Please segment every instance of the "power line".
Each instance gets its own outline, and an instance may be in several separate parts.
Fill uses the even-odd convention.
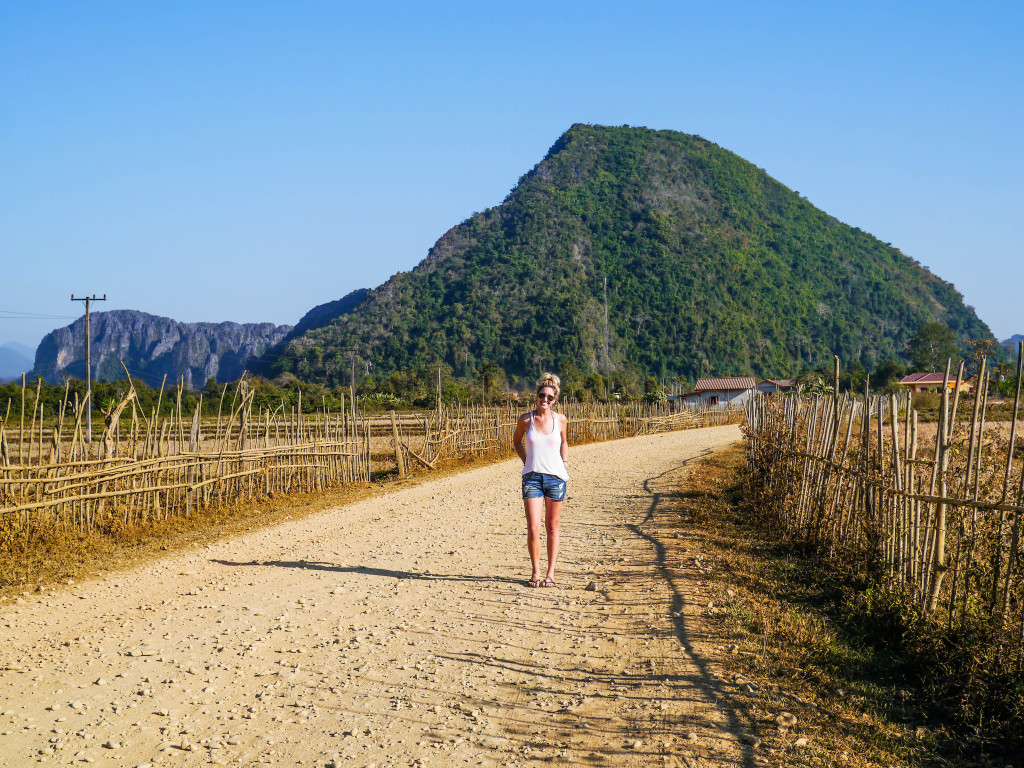
[[[14,314],[31,316],[57,316],[49,313],[37,313],[19,310],[6,310],[0,309],[0,313],[7,314]],[[58,316],[56,317],[71,317],[69,316]]]
[[[51,314],[24,312],[13,310],[0,310],[0,319],[31,319],[48,320],[71,319],[77,319],[72,316],[63,316]]]

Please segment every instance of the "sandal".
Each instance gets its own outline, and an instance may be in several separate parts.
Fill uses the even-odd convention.
[[[556,586],[554,579],[550,577],[546,577],[539,585],[540,587],[551,588]]]
[[[540,579],[531,579],[526,582],[526,586],[532,588],[536,588],[541,586],[542,584]]]

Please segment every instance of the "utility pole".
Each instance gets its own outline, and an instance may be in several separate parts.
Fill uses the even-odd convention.
[[[91,316],[90,307],[92,301],[106,301],[106,294],[101,299],[94,294],[90,297],[76,297],[72,294],[71,301],[83,301],[85,305],[85,356],[87,391],[87,405],[86,412],[87,416],[86,439],[87,444],[92,442],[92,422],[91,415],[93,407],[91,396]]]
[[[604,288],[604,300],[605,316],[604,323],[605,327],[604,332],[604,350],[606,377],[606,392],[609,403],[611,400],[611,387],[610,370],[609,347],[608,312],[607,283],[606,275],[603,280]]]

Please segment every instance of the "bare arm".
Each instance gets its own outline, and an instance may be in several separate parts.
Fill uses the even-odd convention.
[[[560,420],[560,431],[561,437],[560,454],[564,465],[568,467],[569,452],[568,451],[567,428],[567,420],[563,415]]]
[[[513,446],[516,453],[525,465],[526,459],[526,451],[523,441],[529,425],[528,419],[530,418],[530,414],[520,417],[513,436]]]

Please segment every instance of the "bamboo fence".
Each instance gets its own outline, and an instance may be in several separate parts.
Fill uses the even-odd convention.
[[[100,435],[86,435],[83,416],[88,403],[67,399],[49,421],[39,400],[39,389],[22,388],[20,408],[8,401],[0,426],[0,548],[18,534],[42,524],[88,532],[113,520],[129,526],[295,492],[316,492],[390,473],[406,474],[414,467],[436,468],[438,462],[473,456],[511,455],[511,439],[520,411],[508,406],[443,407],[429,413],[365,415],[350,400],[334,413],[323,404],[310,414],[310,403],[259,409],[253,407],[254,392],[243,378],[229,398],[222,392],[215,420],[202,418],[202,400],[190,415],[182,410],[180,396],[168,416],[159,417],[163,392],[149,415],[142,413],[132,388],[121,402],[105,411]],[[673,411],[665,405],[571,403],[562,407],[568,417],[570,442],[575,444],[741,420],[741,411],[716,409]]]
[[[0,419],[0,535],[8,537],[41,523],[89,531],[99,522],[115,518],[127,525],[164,519],[171,516],[288,493],[322,491],[339,484],[369,480],[369,434],[366,424],[345,411],[304,413],[302,407],[253,410],[253,393],[242,381],[226,410],[222,399],[216,421],[203,422],[200,402],[191,416],[181,412],[180,400],[170,416],[158,419],[156,407],[148,418],[135,407],[134,389],[105,415],[102,437],[94,441],[82,432],[85,403],[67,403],[49,432],[44,431],[42,407],[33,409],[27,430],[19,425],[16,443],[10,440],[9,418]],[[130,421],[121,418],[132,407]],[[18,424],[24,424],[26,413],[23,409]]]
[[[810,541],[829,558],[872,579],[905,600],[916,611],[955,630],[969,624],[985,626],[1002,654],[1015,654],[1019,671],[1024,650],[1024,592],[1021,580],[1021,520],[1024,515],[1024,463],[1015,467],[1023,344],[1018,348],[1017,387],[1010,424],[987,422],[989,401],[985,360],[981,362],[973,403],[959,394],[964,371],[962,362],[954,378],[947,364],[935,437],[925,435],[910,392],[886,395],[833,396],[761,396],[747,403],[748,479],[760,507],[792,537]]]
[[[666,404],[651,404],[636,402],[619,404],[562,402],[557,409],[566,416],[568,443],[574,445],[670,431],[739,422],[744,417],[741,409],[700,406],[696,408],[674,408]],[[512,438],[519,418],[523,412],[521,406],[508,405],[489,407],[451,408],[445,407],[424,416],[424,437],[420,444],[420,455],[411,455],[417,462],[430,466],[439,459],[455,459],[467,456],[512,455]]]

